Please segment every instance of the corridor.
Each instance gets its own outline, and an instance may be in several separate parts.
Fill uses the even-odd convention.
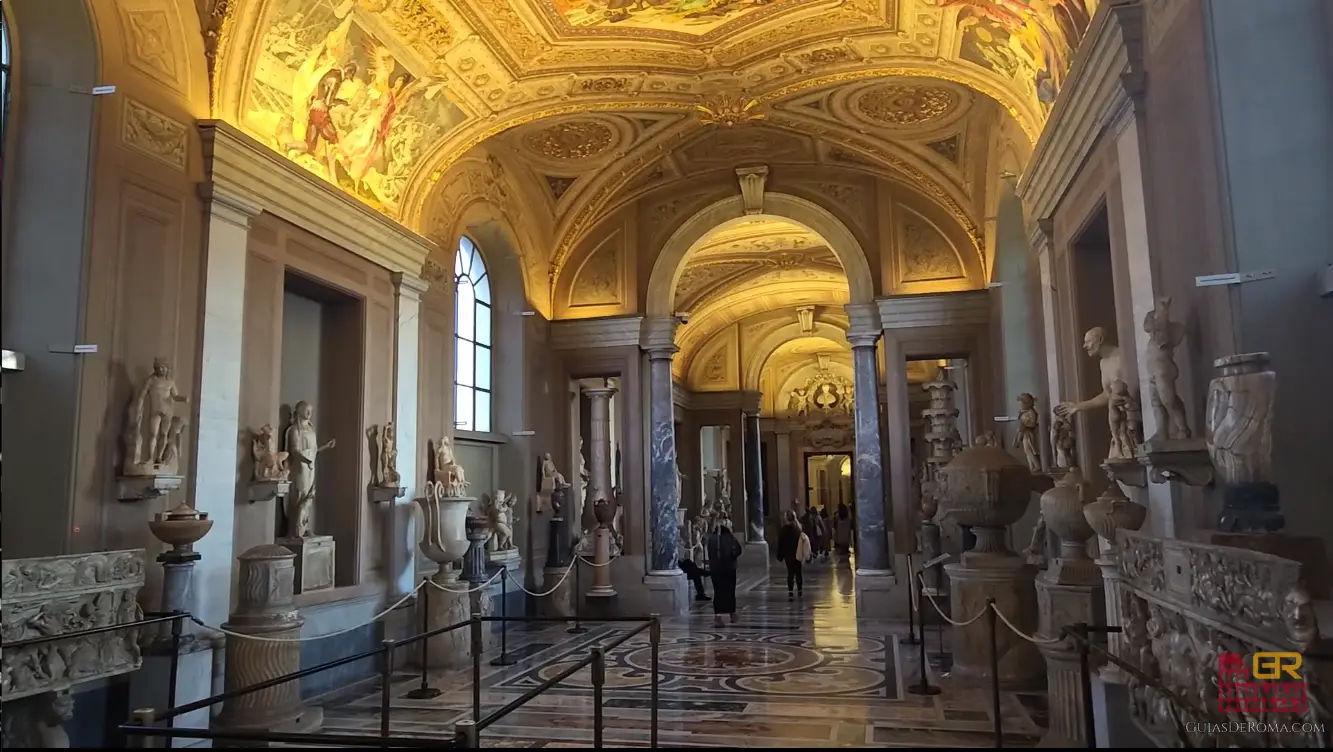
[[[907,626],[855,620],[851,570],[821,563],[807,567],[805,598],[789,603],[779,565],[773,564],[771,581],[761,572],[742,573],[738,624],[714,628],[709,603],[696,604],[690,616],[664,623],[661,653],[659,745],[663,747],[994,747],[989,696],[983,689],[946,688],[942,695],[922,698],[904,691],[917,678],[917,648],[901,645]],[[592,745],[593,714],[588,670],[583,670],[482,734],[483,747],[586,748]],[[568,636],[563,625],[534,631],[510,630],[509,653],[521,660],[514,667],[494,668],[484,662],[483,714],[505,704],[623,631],[621,625],[592,626],[584,635]],[[609,653],[604,705],[606,747],[648,747],[649,737],[649,648],[646,634]],[[449,737],[455,722],[471,717],[469,671],[440,672],[431,682],[446,693],[434,700],[412,700],[405,694],[418,685],[417,673],[399,672],[392,691],[392,728],[403,736]],[[372,733],[379,727],[379,688],[365,683],[325,700],[325,732]],[[1046,712],[1043,696],[1005,693],[1001,704],[1006,746],[1035,746]],[[927,643],[935,648],[933,628]]]

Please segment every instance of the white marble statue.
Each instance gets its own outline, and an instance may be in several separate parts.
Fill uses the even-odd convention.
[[[1135,450],[1142,441],[1141,416],[1139,404],[1124,381],[1118,380],[1111,385],[1111,397],[1108,404],[1108,418],[1111,435],[1110,459],[1132,459],[1135,455]]]
[[[398,488],[401,479],[396,467],[397,452],[396,445],[396,428],[392,421],[380,426],[371,426],[367,431],[371,459],[372,485],[387,488]]]
[[[1186,439],[1192,437],[1192,433],[1187,421],[1184,403],[1177,390],[1176,382],[1179,376],[1179,370],[1174,360],[1174,352],[1184,339],[1184,325],[1169,320],[1170,296],[1158,298],[1156,309],[1147,313],[1142,328],[1150,337],[1144,353],[1145,367],[1149,375],[1150,400],[1157,425],[1156,439]]]
[[[584,439],[580,436],[577,456],[579,461],[578,475],[580,482],[580,497],[586,495],[590,486],[590,473],[587,467],[586,458],[584,452]]]
[[[1116,381],[1124,381],[1122,353],[1119,347],[1106,341],[1106,333],[1102,327],[1094,327],[1085,334],[1083,346],[1088,355],[1099,360],[1101,391],[1088,399],[1076,402],[1063,402],[1056,406],[1055,411],[1056,415],[1070,420],[1080,412],[1107,407],[1110,401],[1112,384]]]
[[[288,538],[306,538],[314,535],[313,521],[317,455],[321,452],[336,446],[336,439],[331,439],[322,444],[318,443],[316,430],[312,420],[314,410],[307,401],[298,401],[293,410],[292,423],[285,433],[285,446],[291,465],[291,490],[286,498],[287,504],[286,514]]]
[[[1076,447],[1072,424],[1068,419],[1056,413],[1051,422],[1050,431],[1051,445],[1054,463],[1056,468],[1071,468],[1076,462]]]
[[[465,476],[464,468],[456,462],[451,438],[443,437],[437,442],[434,457],[434,480],[443,484],[446,495],[450,498],[457,498],[462,496],[470,485]]]
[[[1036,474],[1041,472],[1041,459],[1037,433],[1039,429],[1040,420],[1035,405],[1035,397],[1029,393],[1022,393],[1018,398],[1020,409],[1018,416],[1018,428],[1013,445],[1022,452],[1031,473]]]
[[[289,479],[288,452],[277,451],[277,438],[272,425],[266,424],[252,436],[252,457],[253,463],[252,482],[284,482]]]
[[[128,406],[122,442],[124,454],[122,476],[135,476],[177,475],[181,436],[185,419],[175,414],[177,404],[188,401],[179,392],[166,359],[159,357],[154,360],[153,371],[146,379]]]
[[[511,551],[517,548],[514,539],[515,508],[517,500],[516,496],[504,490],[498,490],[489,497],[486,511],[492,534],[487,543],[488,551],[495,552]]]
[[[552,492],[558,488],[568,488],[569,485],[562,474],[558,471],[553,461],[550,452],[544,454],[542,462],[542,467],[541,494],[549,496]]]

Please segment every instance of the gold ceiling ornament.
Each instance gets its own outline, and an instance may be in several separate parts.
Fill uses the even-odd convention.
[[[918,126],[942,119],[952,113],[959,106],[960,99],[954,91],[946,87],[912,84],[895,84],[877,85],[858,96],[856,103],[858,112],[864,117],[881,125],[896,126]]]
[[[742,92],[733,92],[723,91],[707,96],[703,102],[696,106],[699,122],[706,125],[720,125],[726,127],[733,127],[741,123],[758,121],[767,118],[766,114],[759,110],[760,102]]]
[[[209,102],[211,111],[215,109],[218,98],[217,94],[222,71],[218,63],[222,59],[229,40],[229,33],[235,8],[234,0],[213,0],[208,9],[206,26],[204,30],[205,53],[209,85]]]
[[[546,158],[563,161],[579,161],[597,156],[608,150],[615,143],[616,135],[612,128],[604,123],[589,119],[568,121],[549,126],[526,135],[523,142],[529,150]]]
[[[394,33],[415,47],[429,49],[433,55],[442,57],[445,51],[454,44],[455,40],[453,32],[439,13],[424,0],[395,0],[391,3],[396,14],[390,21],[390,26]]]

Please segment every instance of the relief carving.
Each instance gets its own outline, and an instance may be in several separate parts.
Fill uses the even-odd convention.
[[[183,172],[187,167],[188,141],[188,131],[187,126],[134,100],[126,97],[122,112],[122,142],[128,147]]]
[[[131,66],[139,70],[150,77],[175,87],[179,86],[179,74],[171,41],[176,38],[169,14],[163,10],[140,9],[136,10],[123,10],[122,17],[129,41],[127,52]]]
[[[726,382],[726,353],[725,349],[719,349],[712,354],[704,364],[702,372],[702,378],[705,383],[716,384],[720,384]]]
[[[620,245],[617,241],[620,237],[618,233],[602,243],[590,256],[577,273],[571,292],[569,306],[612,305],[620,303],[620,272],[619,257]]]
[[[901,225],[900,282],[919,282],[955,279],[965,276],[961,261],[948,240],[929,222],[909,211],[904,211],[905,215]]]
[[[835,206],[840,208],[855,221],[858,227],[863,228],[867,225],[865,205],[861,189],[857,186],[831,183],[819,183],[812,186],[816,191],[832,200]]]

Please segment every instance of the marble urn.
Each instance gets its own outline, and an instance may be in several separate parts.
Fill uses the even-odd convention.
[[[215,524],[208,517],[207,513],[200,512],[183,502],[172,510],[156,514],[154,519],[148,523],[151,533],[160,541],[172,547],[171,552],[172,556],[187,557],[193,554],[192,545],[202,539]]]
[[[1049,529],[1059,537],[1061,548],[1060,557],[1068,559],[1087,559],[1085,544],[1095,533],[1084,513],[1084,502],[1086,487],[1081,471],[1075,466],[1055,483],[1053,487],[1042,494],[1040,501],[1041,514]]]
[[[977,557],[1010,557],[1016,555],[1006,547],[1005,529],[1023,516],[1030,499],[1031,475],[1026,465],[1006,452],[988,443],[980,442],[959,454],[938,472],[938,494],[942,520],[951,520],[958,525],[971,527],[976,536],[976,542],[970,551],[964,552],[963,558],[965,565]]]
[[[1114,549],[1117,544],[1117,530],[1138,531],[1146,520],[1148,510],[1145,505],[1123,498],[1113,498],[1102,496],[1084,506],[1083,513],[1090,527],[1100,539],[1103,552]]]
[[[450,571],[451,565],[462,560],[469,548],[470,543],[467,537],[468,512],[476,499],[467,497],[447,497],[440,493],[428,492],[426,496],[415,500],[421,513],[420,549],[425,556],[438,565],[437,579],[457,579],[457,570]]]

